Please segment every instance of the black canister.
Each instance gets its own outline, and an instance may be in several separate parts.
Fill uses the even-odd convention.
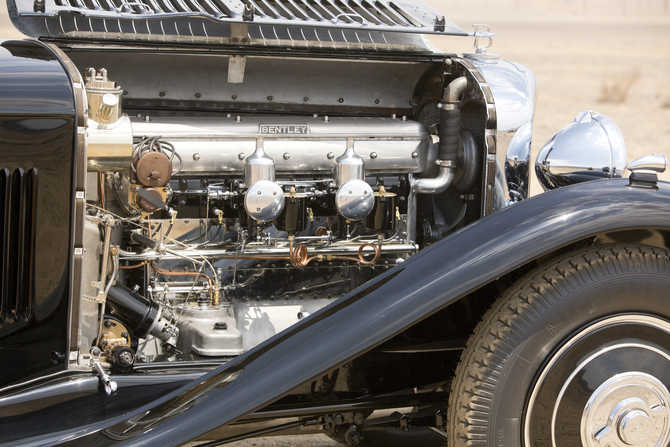
[[[307,226],[307,194],[288,193],[285,194],[284,207],[283,211],[275,221],[275,225],[278,230],[293,233],[304,231]]]
[[[381,231],[395,230],[396,226],[396,194],[383,191],[374,193],[374,203],[373,208],[369,215],[364,220],[366,228]]]

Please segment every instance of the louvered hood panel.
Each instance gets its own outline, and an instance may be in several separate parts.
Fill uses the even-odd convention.
[[[436,10],[419,0],[139,0],[8,0],[9,14],[18,30],[33,37],[127,41],[168,42],[206,44],[297,45],[305,47],[315,46],[337,48],[344,42],[348,49],[402,50],[408,51],[429,49],[416,34],[467,35],[464,31]]]

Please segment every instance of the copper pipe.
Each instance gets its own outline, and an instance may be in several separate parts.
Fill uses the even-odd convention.
[[[363,243],[358,250],[358,258],[343,256],[334,256],[328,259],[339,260],[347,260],[357,262],[359,262],[364,265],[371,265],[376,263],[379,259],[381,255],[381,246],[377,246],[369,243]],[[318,256],[308,257],[307,248],[304,244],[300,244],[294,249],[291,247],[289,259],[290,259],[292,265],[296,267],[305,267],[312,261],[318,258]],[[374,256],[372,260],[368,261],[363,256],[363,249],[367,246],[372,247],[374,251]]]
[[[333,257],[333,259],[344,260],[349,260],[359,262],[364,265],[370,265],[375,264],[378,260],[381,254],[381,246],[377,246],[369,243],[365,243],[360,246],[358,252],[358,258],[340,256],[336,257]],[[367,246],[371,246],[374,250],[375,254],[372,260],[368,261],[363,258],[362,250]]]
[[[294,250],[291,244],[289,258],[292,265],[295,267],[301,268],[306,266],[313,260],[317,257],[308,257],[307,247],[303,244],[299,244]]]
[[[158,269],[155,265],[153,261],[150,261],[150,264],[154,271],[160,274],[167,276],[182,276],[199,277],[203,277],[207,279],[209,286],[210,292],[213,296],[214,292],[213,285],[211,278],[207,275],[203,273],[191,272],[171,272]]]
[[[150,262],[147,260],[148,261],[144,261],[138,264],[125,266],[119,266],[119,269],[132,269],[140,267],[145,265]]]

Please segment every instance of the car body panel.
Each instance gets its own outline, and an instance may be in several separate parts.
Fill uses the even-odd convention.
[[[75,156],[76,110],[70,78],[56,54],[41,42],[4,40],[0,45],[0,66],[4,67],[0,81],[0,164],[2,183],[1,204],[4,241],[2,245],[2,320],[0,324],[0,368],[3,372],[0,381],[3,385],[64,368],[62,356],[67,354],[68,321],[71,287],[70,276],[73,180]]]

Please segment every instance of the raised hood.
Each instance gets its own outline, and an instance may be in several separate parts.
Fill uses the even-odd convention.
[[[7,0],[9,14],[16,28],[29,36],[40,38],[110,41],[131,41],[165,43],[221,44],[308,47],[413,51],[430,49],[423,43],[422,34],[466,35],[464,31],[437,11],[420,0],[138,0]]]

